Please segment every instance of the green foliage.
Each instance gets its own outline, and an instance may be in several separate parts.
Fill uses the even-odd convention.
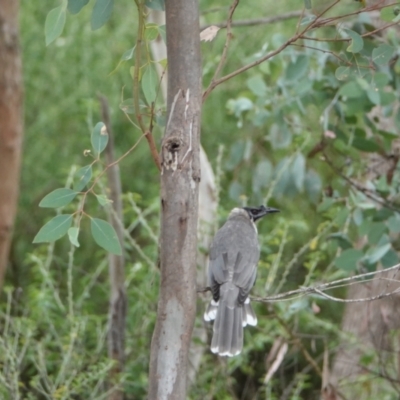
[[[95,218],[91,218],[91,231],[94,239],[98,245],[102,247],[109,252],[118,255],[122,255],[122,250],[116,233],[114,229],[108,222]]]
[[[64,215],[59,215],[53,218],[42,227],[34,238],[33,243],[38,243],[51,242],[59,239],[65,235],[68,231],[71,226],[73,218],[73,214],[62,214]]]
[[[45,31],[46,45],[50,44],[62,34],[66,20],[66,13],[65,4],[50,11],[46,18],[45,27]]]
[[[39,207],[48,208],[58,208],[66,205],[70,203],[76,196],[78,192],[71,189],[65,188],[57,189],[45,196],[39,204]]]
[[[108,133],[104,123],[100,122],[98,122],[94,128],[92,132],[91,139],[91,143],[96,155],[98,156],[106,147],[109,139]]]
[[[89,3],[89,0],[68,0],[68,11],[72,14],[76,14],[80,12],[83,7]]]
[[[66,214],[55,217],[42,227],[34,239],[34,243],[52,242],[62,238],[68,231],[68,237],[71,244],[76,247],[79,247],[78,236],[80,228],[81,219],[84,214],[83,208],[88,192],[94,195],[101,206],[109,206],[110,202],[105,194],[98,195],[94,192],[92,187],[99,183],[99,177],[95,178],[93,186],[86,191],[87,192],[79,193],[90,181],[92,177],[92,165],[99,162],[101,154],[107,145],[109,137],[104,123],[98,122],[92,130],[91,138],[91,142],[96,158],[92,164],[88,166],[80,168],[74,175],[74,190],[67,188],[57,189],[45,196],[39,204],[40,207],[47,208],[59,208],[67,205],[79,195],[82,199],[81,203],[75,214],[79,216],[76,222],[78,226],[71,228],[74,214]],[[90,218],[91,222],[91,233],[96,243],[107,251],[114,254],[121,255],[122,251],[117,235],[113,227],[107,222],[97,218]]]
[[[164,11],[165,9],[165,1],[163,0],[146,0],[145,3],[146,7],[148,7],[148,8],[160,11]]]
[[[387,65],[389,61],[393,55],[396,49],[392,46],[387,44],[382,44],[380,45],[372,51],[372,58],[374,62],[378,65]]]
[[[74,178],[74,190],[78,191],[82,191],[90,181],[92,177],[92,165],[88,165],[88,166],[83,167],[76,171]]]
[[[100,28],[108,21],[111,16],[113,9],[114,4],[114,0],[97,0],[93,8],[91,20],[91,26],[92,30],[96,30]]]
[[[348,46],[346,50],[353,53],[358,53],[362,50],[364,46],[364,42],[361,36],[356,32],[349,29],[344,30],[351,38],[351,42],[349,46]]]
[[[150,106],[154,102],[155,102],[159,86],[159,79],[155,67],[150,63],[146,68],[144,72],[141,80],[141,84],[145,99]]]
[[[109,286],[105,252],[94,245],[120,255],[122,248],[109,224],[97,218],[110,203],[100,156],[109,138],[103,133],[95,94],[100,91],[109,97],[117,156],[125,153],[140,136],[121,112],[136,117],[130,70],[139,65],[139,108],[146,122],[156,98],[154,136],[158,145],[165,122],[165,110],[158,100],[159,82],[148,48],[159,33],[165,42],[165,26],[146,23],[143,30],[142,60],[137,60],[135,42],[136,16],[132,2],[95,1],[87,8],[88,0],[70,0],[51,11],[32,2],[22,2],[21,26],[26,88],[26,150],[22,176],[21,209],[15,235],[8,284],[17,288],[1,306],[0,375],[0,398],[74,398],[99,399],[106,394],[105,383],[111,365],[107,357],[106,331]],[[374,171],[372,157],[389,157],[400,126],[394,105],[399,100],[398,79],[400,64],[395,58],[400,39],[395,31],[382,36],[364,35],[374,29],[365,19],[355,16],[345,21],[345,30],[331,26],[309,32],[310,37],[214,90],[203,107],[202,144],[218,172],[221,222],[235,205],[268,203],[283,210],[277,219],[259,223],[262,254],[254,294],[260,297],[359,273],[394,266],[398,261],[400,221],[398,203],[400,170]],[[272,304],[255,304],[260,325],[245,330],[245,349],[239,357],[220,361],[206,350],[188,398],[281,398],[284,390],[288,399],[311,398],[321,388],[321,380],[288,333],[302,334],[296,338],[320,365],[326,342],[331,351],[341,342],[340,320],[343,307],[317,296]],[[123,209],[127,223],[123,247],[127,255],[126,283],[129,300],[126,335],[126,368],[119,381],[128,399],[147,397],[149,348],[156,314],[158,275],[157,263],[159,190],[157,172],[143,145],[120,164],[124,192]],[[271,27],[255,26],[250,29],[235,27],[224,74],[260,58],[286,41],[300,24],[301,30],[316,18],[313,14],[300,20],[287,20]],[[265,357],[280,337],[289,342],[289,350],[273,380],[263,385],[266,373]],[[292,0],[254,4],[250,7],[238,7],[234,19],[253,19],[264,13],[267,5],[276,15],[294,9]],[[211,79],[224,45],[224,34],[203,45],[204,85]],[[203,24],[225,21],[227,9],[210,1],[201,2]],[[47,215],[36,206],[41,197],[40,207],[64,207],[64,211],[39,229]],[[380,394],[353,398],[376,399],[394,392],[383,379],[374,381]],[[378,370],[380,357],[368,352],[360,362]],[[381,18],[390,23],[398,18],[395,6],[381,10]],[[163,0],[148,0],[145,5],[153,9],[163,9]],[[36,40],[42,35],[44,19],[46,44],[56,43],[46,48]],[[92,133],[93,160],[83,159],[91,156],[87,131]],[[46,246],[31,247],[32,237],[38,232],[34,242],[51,242]],[[361,7],[357,2],[341,2],[340,7]],[[345,297],[345,290],[338,288],[328,294]],[[200,310],[196,324],[203,327]],[[67,234],[69,240],[53,241]],[[318,2],[303,2],[309,8]]]

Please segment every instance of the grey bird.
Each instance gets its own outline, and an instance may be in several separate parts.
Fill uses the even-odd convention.
[[[257,322],[257,318],[251,306],[248,296],[256,280],[257,266],[260,255],[260,250],[255,222],[267,214],[279,212],[278,209],[263,206],[257,207],[251,207],[235,208],[231,211],[225,224],[219,229],[214,238],[210,249],[208,275],[208,284],[211,289],[213,298],[204,314],[205,322],[214,320],[213,335],[211,346],[211,351],[222,356],[234,356],[240,353],[243,347],[243,327],[248,324],[255,326]]]

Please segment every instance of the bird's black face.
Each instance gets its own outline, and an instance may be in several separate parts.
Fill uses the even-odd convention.
[[[262,205],[258,207],[243,207],[248,213],[250,217],[253,221],[256,221],[261,218],[268,214],[273,213],[280,212],[280,210],[270,207],[266,207]]]

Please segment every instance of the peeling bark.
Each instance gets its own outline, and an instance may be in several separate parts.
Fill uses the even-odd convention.
[[[198,2],[194,0],[171,0],[166,2],[166,19],[168,66],[170,72],[168,76],[167,123],[161,151],[162,164],[161,181],[161,236],[160,240],[161,280],[157,320],[152,340],[150,364],[149,389],[149,399],[186,399],[186,380],[189,350],[196,311],[196,261],[197,239],[198,197],[200,174],[199,145],[202,94],[201,89],[201,70]]]
[[[19,181],[23,126],[22,116],[23,86],[18,31],[18,16],[19,2],[15,0],[0,0],[0,129],[0,247],[0,291],[2,286],[8,261],[9,251],[17,205],[19,190]]]

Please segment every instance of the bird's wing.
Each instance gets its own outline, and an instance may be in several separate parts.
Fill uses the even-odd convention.
[[[256,275],[256,269],[260,253],[257,234],[251,222],[246,223],[228,220],[221,229],[217,232],[210,249],[209,274],[209,282],[211,287],[217,284],[222,284],[229,281],[229,271],[233,272],[232,281],[235,285],[246,290],[247,294],[253,286]]]

